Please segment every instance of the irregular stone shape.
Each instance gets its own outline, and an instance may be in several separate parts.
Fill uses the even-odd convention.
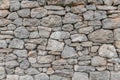
[[[4,40],[0,40],[0,48],[7,48],[7,42]]]
[[[104,19],[102,22],[103,24],[103,28],[108,29],[115,29],[120,27],[120,17],[117,17],[113,19],[111,18]]]
[[[120,75],[119,77],[120,73],[120,72],[116,72],[112,71],[111,74],[111,80],[119,80],[120,79]]]
[[[11,23],[11,21],[7,19],[0,19],[0,26],[6,26]]]
[[[103,44],[99,49],[99,54],[100,56],[110,58],[117,57],[117,55],[116,50],[114,46],[109,44]]]
[[[63,21],[63,23],[74,23],[79,22],[83,19],[81,17],[75,14],[71,13],[67,13],[64,18]]]
[[[41,18],[47,15],[47,10],[41,7],[37,8],[35,8],[31,10],[31,17],[34,18]]]
[[[57,32],[53,32],[50,37],[51,38],[60,40],[63,39],[68,39],[70,37],[70,33],[69,32],[59,31],[55,31]]]
[[[28,38],[29,36],[29,31],[24,27],[20,27],[16,28],[15,32],[14,30],[15,37],[20,38]]]
[[[0,10],[0,18],[2,18],[6,17],[9,13],[9,11],[7,10]]]
[[[78,32],[81,34],[88,34],[93,31],[93,27],[91,25],[90,27],[86,27],[78,29]]]
[[[87,41],[88,40],[86,36],[87,35],[81,34],[75,34],[71,35],[71,38],[73,42],[78,42]]]
[[[9,9],[9,7],[10,3],[9,5],[10,1],[8,0],[1,0],[0,3],[0,9]]]
[[[98,30],[97,30],[93,32],[88,35],[89,40],[90,40],[97,43],[112,43],[113,41],[113,32],[111,30],[107,30],[102,29]]]
[[[35,75],[35,80],[49,80],[49,79],[48,75],[44,73],[39,73],[41,74]]]
[[[62,11],[48,11],[48,15],[62,15],[60,16],[65,15],[66,11],[65,13],[65,10],[60,10]]]
[[[13,53],[17,55],[19,57],[27,57],[27,50],[14,50]]]
[[[24,43],[23,40],[17,39],[13,39],[10,44],[9,47],[9,48],[13,48],[22,49],[24,47]]]
[[[83,13],[83,16],[85,20],[93,20],[94,19],[93,15],[94,17],[94,12],[92,11],[85,11],[87,12]]]
[[[120,28],[116,28],[118,29],[114,29],[114,39],[116,40],[120,40]]]
[[[4,67],[0,67],[0,78],[1,80],[5,77],[6,73]]]
[[[86,5],[87,10],[96,10],[96,8],[95,4],[90,4],[92,5]]]
[[[39,71],[35,68],[30,68],[25,71],[25,73],[29,74],[27,75],[32,75],[39,74]]]
[[[120,48],[120,41],[115,41],[114,45],[116,46],[114,47]]]
[[[19,64],[17,61],[13,60],[11,61],[7,61],[6,63],[6,67],[9,68],[14,68],[20,65]]]
[[[95,19],[99,20],[103,19],[107,17],[107,15],[106,11],[95,11]]]
[[[65,43],[61,42],[55,40],[49,39],[48,44],[46,49],[48,50],[57,51],[62,51],[64,46],[64,44]]]
[[[25,59],[20,63],[20,68],[23,69],[27,69],[30,65],[29,61]]]
[[[18,15],[24,18],[25,17],[29,17],[30,15],[30,9],[22,9],[18,11],[17,10]]]
[[[66,24],[62,26],[62,29],[65,31],[72,31],[73,29],[73,25],[71,24]]]
[[[106,5],[110,6],[114,3],[112,2],[117,0],[115,0],[103,0]]]
[[[118,0],[113,0],[114,5],[119,5],[120,3],[120,1]]]
[[[38,56],[38,62],[40,63],[44,63],[42,64],[47,63],[45,64],[53,62],[55,60],[55,56],[49,55],[45,56]]]
[[[56,75],[51,75],[50,78],[50,80],[71,80],[69,78],[63,77]]]
[[[10,11],[16,11],[20,9],[20,4],[19,0],[10,0]]]
[[[25,76],[21,76],[20,75],[19,80],[34,80],[32,76],[28,75],[23,75]]]
[[[101,72],[90,72],[90,80],[109,80],[110,76],[110,72],[108,71],[103,71]]]
[[[39,6],[38,2],[36,1],[22,1],[21,4],[21,8],[34,8]]]
[[[39,38],[40,37],[38,31],[35,31],[30,33],[29,38]]]
[[[19,76],[17,75],[7,75],[6,80],[19,80]]]
[[[65,46],[65,47],[61,55],[62,55],[63,58],[69,58],[77,56],[75,49],[73,47]]]
[[[103,0],[88,0],[88,3],[100,4],[103,4]]]
[[[39,34],[40,37],[43,37],[48,38],[49,37],[51,32],[51,28],[40,26],[38,26]]]
[[[14,20],[18,18],[19,17],[17,13],[15,12],[13,12],[9,14],[7,18],[8,19]]]
[[[50,15],[47,17],[42,18],[41,24],[44,26],[51,27],[57,27],[62,25],[62,20],[60,16],[54,15]]]
[[[105,66],[107,62],[106,59],[99,56],[94,56],[91,61],[91,65],[94,66]]]
[[[15,24],[18,28],[18,26],[22,26],[23,24],[23,19],[22,18],[18,18],[14,20],[13,24]]]
[[[45,6],[43,7],[49,10],[61,10],[65,9],[61,6],[49,5],[47,6]]]
[[[113,6],[109,6],[103,5],[105,6],[101,5],[103,6],[99,5],[95,7],[97,7],[97,9],[102,10],[114,10],[118,8]]]
[[[72,78],[72,80],[90,80],[88,78],[88,74],[87,73],[75,72]]]

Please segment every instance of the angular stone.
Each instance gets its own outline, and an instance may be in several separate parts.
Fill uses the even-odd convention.
[[[51,32],[51,28],[40,26],[38,26],[39,33],[40,37],[43,37],[48,38],[49,37]]]
[[[24,18],[25,17],[29,17],[30,15],[30,9],[22,9],[18,11],[17,10],[18,15]]]
[[[30,68],[25,71],[25,73],[29,74],[27,75],[32,75],[39,74],[39,71],[35,68]]]
[[[119,80],[120,79],[120,75],[119,77],[120,73],[120,72],[116,72],[112,71],[111,74],[111,80]]]
[[[57,51],[62,51],[64,46],[64,44],[65,43],[61,42],[55,40],[49,39],[48,44],[46,49],[48,50]]]
[[[100,4],[103,4],[103,0],[88,0],[88,3]]]
[[[19,17],[17,13],[15,12],[13,12],[9,14],[7,18],[11,20],[14,20],[18,18]]]
[[[107,62],[106,59],[99,56],[94,56],[91,61],[91,65],[94,66],[105,66]]]
[[[10,4],[10,1],[8,0],[1,0],[0,3],[0,9],[8,9]]]
[[[0,26],[6,26],[11,23],[11,21],[7,19],[0,19]]]
[[[19,80],[19,76],[17,75],[7,75],[6,80]]]
[[[114,29],[114,39],[116,40],[120,40],[120,28],[116,28],[118,29]]]
[[[37,60],[38,58],[38,63],[42,63],[44,64],[47,63],[45,64],[53,62],[55,60],[55,56],[49,55],[45,56],[38,56]]]
[[[60,16],[65,15],[66,11],[65,13],[65,10],[60,10],[62,11],[48,11],[48,14],[51,15],[62,15]]]
[[[103,19],[107,17],[107,15],[106,11],[95,11],[95,19],[99,20]]]
[[[30,65],[29,61],[25,59],[20,63],[20,68],[23,69],[27,69]]]
[[[104,19],[102,22],[103,24],[103,28],[108,29],[115,29],[120,27],[120,17],[117,17],[113,19],[111,18]]]
[[[0,10],[0,18],[2,18],[6,17],[9,13],[9,11],[7,10]]]
[[[73,25],[71,24],[65,24],[67,25],[63,25],[62,28],[64,31],[72,31],[73,29]]]
[[[113,32],[111,30],[107,30],[99,29],[101,30],[97,30],[93,32],[88,35],[89,40],[90,40],[97,43],[112,43],[113,41]]]
[[[20,4],[19,0],[10,0],[10,11],[16,11],[20,9]]]
[[[71,80],[69,78],[63,77],[56,75],[51,75],[50,78],[50,80]]]
[[[63,23],[74,23],[79,22],[83,19],[81,17],[75,14],[71,13],[67,13],[64,18],[63,21]]]
[[[0,48],[7,48],[7,42],[4,40],[0,40]]]
[[[35,80],[49,80],[49,79],[48,75],[44,73],[39,73],[41,74],[35,75]]]
[[[24,27],[19,27],[17,28],[16,28],[15,32],[14,30],[15,37],[20,38],[28,38],[29,37],[29,33],[27,29]]]
[[[78,32],[81,34],[88,34],[93,31],[93,27],[91,25],[90,27],[86,27],[78,29]]]
[[[41,7],[37,8],[35,8],[31,10],[31,17],[34,18],[41,18],[47,15],[47,10]]]
[[[4,67],[0,67],[0,79],[2,80],[5,76],[6,73]]]
[[[75,49],[73,47],[65,46],[65,47],[61,55],[63,58],[69,58],[77,56]]]
[[[28,75],[23,75],[25,76],[21,76],[20,75],[19,80],[34,80],[32,76]]]
[[[89,80],[88,75],[87,73],[75,72],[72,78],[72,80]]]
[[[48,17],[44,17],[41,22],[41,23],[43,26],[52,27],[57,27],[62,25],[62,20],[60,16],[54,15],[49,15]]]
[[[87,12],[83,13],[83,16],[85,20],[93,20],[94,19],[93,15],[94,17],[94,12],[90,10],[91,11],[85,11]]]
[[[86,42],[82,42],[81,45],[84,47],[88,47],[92,46],[93,42],[87,41]]]
[[[104,6],[106,5],[102,6],[100,5],[95,7],[97,7],[97,9],[102,10],[113,10],[117,9],[117,7],[111,6]]]
[[[22,18],[18,18],[14,20],[13,24],[15,24],[18,28],[18,26],[22,26],[23,24],[23,19]]]
[[[55,39],[61,40],[64,39],[68,39],[70,37],[70,33],[69,32],[59,31],[55,31],[57,32],[53,32],[50,37],[50,38]]]
[[[10,44],[9,47],[9,48],[13,48],[22,49],[24,47],[24,43],[23,40],[17,39],[13,39]]]
[[[96,10],[96,8],[95,4],[89,4],[91,5],[86,5],[87,10]]]
[[[13,60],[11,61],[7,61],[6,63],[6,67],[9,68],[14,68],[18,66],[19,64],[17,61]]]
[[[17,55],[19,57],[27,57],[27,50],[14,50],[13,53]]]
[[[105,4],[110,6],[111,5],[114,3],[112,2],[116,0],[103,0]]]
[[[35,31],[30,33],[29,38],[39,38],[40,37],[38,31]]]
[[[81,34],[75,34],[71,35],[71,38],[73,42],[78,42],[87,41],[88,40],[86,36],[87,35]]]
[[[61,10],[65,9],[61,6],[50,5],[48,6],[43,7],[47,9],[50,10]]]
[[[103,57],[111,58],[116,57],[118,56],[116,50],[114,46],[109,44],[103,44],[99,49],[99,55]]]
[[[39,6],[38,2],[36,1],[22,1],[21,4],[21,8],[34,8]]]
[[[101,72],[90,72],[90,80],[109,80],[110,78],[110,72],[108,71],[103,71]]]

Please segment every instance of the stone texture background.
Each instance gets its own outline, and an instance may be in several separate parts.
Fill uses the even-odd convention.
[[[0,3],[0,80],[120,80],[120,0],[28,0],[1,0]]]

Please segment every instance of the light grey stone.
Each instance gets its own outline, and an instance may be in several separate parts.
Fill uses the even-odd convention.
[[[101,21],[97,20],[93,21],[90,21],[89,20],[88,25],[93,26],[101,26],[102,25]]]
[[[87,73],[75,72],[72,78],[72,80],[90,80],[88,78],[88,74]]]
[[[20,65],[19,64],[17,61],[13,60],[11,61],[7,61],[6,63],[6,67],[9,68],[14,68]]]
[[[16,28],[17,27],[13,24],[9,24],[7,27],[8,30],[15,30]]]
[[[75,49],[73,47],[65,46],[65,47],[61,55],[63,58],[69,58],[77,56]]]
[[[9,11],[7,10],[0,10],[0,18],[2,18],[6,17],[9,13]]]
[[[24,59],[20,64],[20,68],[23,69],[27,69],[30,65],[29,61],[26,59]]]
[[[6,19],[0,19],[0,26],[6,26],[11,23],[12,23],[10,20]]]
[[[98,10],[114,10],[118,8],[113,6],[108,6],[104,5],[104,6],[99,5],[97,6],[96,6]]]
[[[15,37],[20,38],[28,38],[29,36],[29,31],[24,27],[20,27],[16,28],[15,32],[14,30]]]
[[[55,60],[55,56],[49,55],[45,55],[47,56],[38,56],[37,61],[38,59],[38,63],[42,63],[44,64],[47,63],[45,64],[53,62]]]
[[[91,11],[85,11],[87,12],[83,13],[83,16],[85,20],[93,20],[94,19],[93,15],[94,17],[94,12],[90,10]]]
[[[86,8],[89,10],[96,10],[96,8],[95,4],[89,4],[91,5],[86,5]]]
[[[118,0],[113,0],[114,5],[119,5],[120,3],[120,1]]]
[[[9,7],[10,3],[9,5],[10,1],[8,0],[1,0],[0,3],[0,9],[9,9]]]
[[[75,23],[81,21],[82,19],[80,16],[72,13],[67,13],[64,18],[63,21],[63,23]]]
[[[5,56],[5,60],[8,61],[17,59],[17,56],[13,54],[9,54]]]
[[[41,24],[44,26],[51,27],[57,27],[62,25],[62,20],[60,16],[54,15],[49,15],[49,16],[42,18]]]
[[[62,15],[60,16],[65,15],[66,11],[65,13],[65,10],[60,10],[62,11],[48,11],[48,14],[51,15]]]
[[[28,75],[32,75],[39,74],[39,71],[35,68],[29,68],[24,72],[28,74]]]
[[[9,48],[13,48],[22,49],[24,47],[24,43],[23,40],[17,39],[13,39],[10,44],[9,47]]]
[[[88,3],[100,4],[103,4],[103,0],[88,0]]]
[[[48,75],[44,73],[39,73],[41,74],[35,75],[35,80],[49,80],[49,79]]]
[[[78,42],[87,41],[88,40],[85,34],[74,34],[72,35],[71,36],[72,42]]]
[[[21,4],[21,8],[34,8],[39,6],[38,2],[36,1],[22,1]]]
[[[115,47],[120,49],[120,41],[115,41],[114,43]]]
[[[118,29],[114,29],[114,39],[119,41],[120,39],[120,28],[116,28]]]
[[[4,67],[0,67],[0,79],[3,80],[1,79],[5,78],[6,74]]]
[[[48,50],[57,51],[62,51],[64,46],[64,44],[65,43],[61,42],[55,40],[49,39],[48,44],[46,49]]]
[[[120,72],[116,72],[112,71],[111,74],[111,80],[119,80],[120,79],[120,75],[119,77],[120,73]]]
[[[78,32],[81,34],[88,34],[93,31],[93,27],[91,26],[87,27],[86,27],[78,29]]]
[[[61,6],[49,5],[43,7],[49,10],[61,10],[65,9]]]
[[[28,49],[32,50],[36,48],[36,44],[28,43],[26,45],[25,43],[25,48]]]
[[[56,75],[51,75],[50,78],[50,80],[71,80],[69,78],[63,77]]]
[[[95,19],[100,20],[106,18],[107,18],[107,14],[106,11],[95,11],[94,15],[95,13]]]
[[[47,10],[41,7],[37,8],[35,8],[31,10],[31,17],[34,18],[41,18],[47,15]]]
[[[114,0],[103,0],[105,4],[110,6],[111,5],[112,5]]]
[[[7,42],[4,40],[0,40],[0,48],[7,48]]]
[[[35,31],[30,33],[29,38],[39,38],[40,37],[38,31]]]
[[[17,0],[10,0],[10,11],[16,11],[20,9],[20,2]]]
[[[14,50],[13,53],[17,55],[19,57],[27,57],[27,50]]]
[[[66,24],[62,26],[62,29],[65,31],[72,31],[73,29],[73,25],[71,24]]]
[[[84,5],[78,5],[80,6],[71,7],[71,11],[74,13],[79,13],[77,14],[82,13],[86,11],[86,9]]]
[[[20,75],[19,80],[34,80],[32,76],[28,75],[23,75],[25,76],[21,76]]]
[[[89,40],[94,41],[92,42],[103,43],[112,43],[113,41],[113,32],[110,30],[98,29],[100,30],[97,30],[93,32],[88,35]]]
[[[19,80],[19,76],[17,75],[7,75],[6,80]]]
[[[18,28],[18,26],[22,26],[23,22],[23,19],[22,18],[18,18],[14,20],[13,24],[15,24]]]
[[[109,44],[103,44],[99,49],[99,55],[103,57],[111,58],[116,57],[118,56],[116,50],[114,46]]]
[[[13,12],[9,14],[7,18],[13,20],[17,19],[19,17],[17,13],[15,12]]]
[[[30,9],[22,9],[18,11],[17,10],[18,15],[24,18],[25,17],[30,17]]]

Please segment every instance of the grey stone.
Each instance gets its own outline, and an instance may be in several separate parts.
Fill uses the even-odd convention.
[[[103,0],[88,0],[88,3],[100,4],[103,4]]]
[[[103,71],[101,72],[90,72],[90,80],[109,80],[110,76],[110,72],[108,71]]]
[[[97,30],[93,32],[88,35],[89,40],[94,41],[92,42],[103,43],[112,43],[113,41],[113,32],[110,30],[99,29],[101,30]]]
[[[2,18],[6,17],[9,13],[9,11],[7,10],[0,10],[0,18]]]
[[[47,6],[45,6],[43,7],[49,10],[61,10],[65,9],[61,6],[49,5]]]
[[[5,60],[8,61],[17,59],[17,56],[13,54],[9,54],[5,56]]]
[[[50,37],[50,38],[55,39],[61,40],[64,39],[68,39],[70,37],[70,33],[69,32],[59,31],[55,31],[57,32],[53,32]]]
[[[57,27],[62,25],[62,20],[60,16],[54,15],[50,15],[47,17],[42,18],[41,24],[44,26],[51,27]]]
[[[26,59],[24,59],[20,64],[20,68],[23,69],[27,69],[30,65],[29,61]]]
[[[20,9],[20,2],[17,0],[10,0],[10,11],[16,11]]]
[[[28,38],[29,36],[29,31],[24,27],[20,27],[16,28],[15,32],[14,30],[15,37],[20,38]]]
[[[120,1],[118,0],[113,0],[114,5],[119,5],[120,3]]]
[[[75,49],[73,47],[65,46],[65,47],[61,55],[63,58],[69,58],[77,56]]]
[[[9,5],[10,1],[8,0],[1,0],[0,3],[0,9],[9,9],[9,7],[10,3]]]
[[[21,76],[20,75],[19,80],[34,80],[32,76],[28,75],[23,75],[25,76]]]
[[[49,55],[45,56],[38,56],[37,61],[38,59],[38,63],[42,63],[44,64],[47,63],[45,64],[53,62],[55,60],[55,56]]]
[[[41,74],[35,75],[35,80],[49,80],[49,79],[48,75],[44,73],[39,73]]]
[[[39,74],[39,71],[35,68],[29,68],[24,72],[28,74],[28,75],[32,75]]]
[[[6,63],[6,67],[9,68],[14,68],[20,65],[19,64],[17,61],[13,60],[11,61],[7,61]]]
[[[85,34],[74,34],[72,35],[71,36],[72,42],[78,42],[87,41],[88,40]]]
[[[0,48],[7,48],[7,42],[4,40],[0,40]]]
[[[89,20],[88,25],[93,26],[101,26],[102,25],[101,21],[97,20],[93,21],[90,21]]]
[[[17,27],[13,24],[10,24],[7,26],[8,30],[15,30],[16,28]]]
[[[116,72],[112,71],[111,74],[111,80],[119,80],[120,79],[120,75],[119,77],[120,73],[120,72]]]
[[[0,79],[3,80],[1,79],[5,78],[6,74],[4,67],[0,67]]]
[[[73,25],[71,24],[66,24],[62,26],[62,29],[65,31],[72,31],[73,29]]]
[[[27,50],[14,50],[13,53],[17,55],[19,57],[27,57]]]
[[[18,18],[14,20],[13,25],[14,23],[17,27],[22,25],[23,23],[23,22],[22,18]]]
[[[103,19],[107,17],[106,11],[95,11],[94,15],[95,13],[95,19],[99,20]]]
[[[88,74],[87,73],[75,72],[72,78],[72,80],[90,80],[88,78]]]
[[[25,48],[28,49],[32,50],[36,48],[36,44],[28,43],[26,45],[25,43]]]
[[[91,11],[85,11],[87,12],[83,13],[83,16],[85,20],[93,20],[94,19],[93,15],[94,17],[94,12],[90,10]]]
[[[115,41],[114,45],[115,45],[116,48],[120,48],[120,41]]]
[[[103,57],[111,58],[116,57],[118,56],[116,50],[114,46],[109,44],[103,44],[99,49],[99,55]]]
[[[31,17],[34,18],[41,18],[47,15],[47,10],[41,7],[39,8],[35,8],[31,10]]]
[[[75,23],[81,21],[82,19],[80,16],[72,13],[67,13],[64,18],[63,21],[63,23]]]
[[[104,6],[99,5],[97,6],[96,6],[98,10],[114,10],[118,8],[113,6],[108,6],[104,5]]]
[[[38,2],[36,1],[22,1],[21,4],[21,8],[34,8],[39,6]]]
[[[22,49],[24,47],[24,43],[23,40],[17,39],[13,39],[10,44],[9,47],[9,48],[13,48]]]
[[[6,80],[19,80],[19,76],[17,75],[7,75]]]
[[[107,63],[106,59],[99,56],[94,56],[91,61],[91,65],[94,66],[105,66]]]
[[[69,78],[63,77],[56,75],[51,75],[50,78],[50,80],[71,80]]]
[[[25,17],[30,17],[30,9],[22,9],[18,11],[17,10],[18,15],[24,18]]]
[[[38,31],[35,31],[30,33],[29,38],[39,38],[40,37]]]
[[[89,10],[96,10],[96,8],[95,4],[89,4],[91,5],[86,5],[86,8]]]
[[[6,26],[11,23],[12,23],[10,20],[6,19],[0,19],[0,26]]]
[[[17,19],[19,17],[17,13],[15,12],[13,12],[9,14],[7,18],[13,20]]]
[[[65,43],[61,42],[55,40],[49,39],[48,44],[46,49],[48,50],[57,51],[62,51],[64,46],[64,44]]]
[[[114,39],[116,40],[120,40],[120,28],[116,28],[118,29],[114,29]]]
[[[65,11],[63,10],[59,11],[48,11],[48,14],[51,15],[62,15],[60,16],[65,15]]]
[[[112,5],[114,0],[103,0],[105,4],[110,6],[111,5]]]
[[[90,27],[86,27],[78,29],[78,32],[81,34],[88,34],[93,31],[93,27],[91,25]]]

